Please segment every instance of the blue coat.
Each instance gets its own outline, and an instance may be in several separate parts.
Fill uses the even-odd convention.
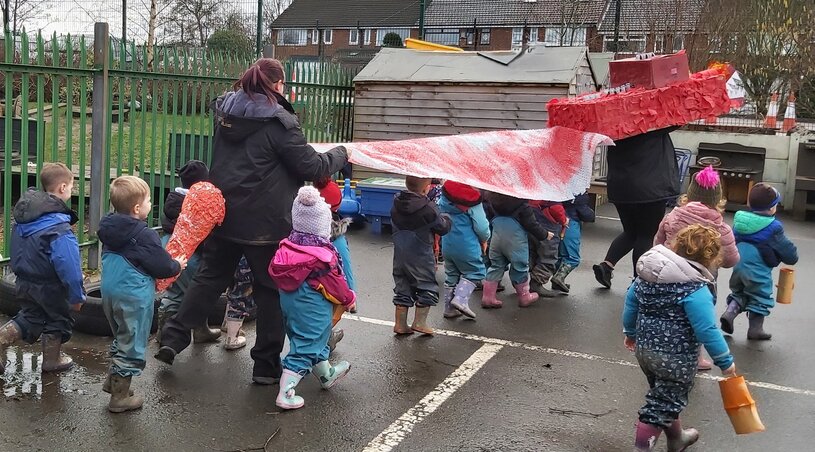
[[[442,195],[439,202],[439,207],[441,212],[450,216],[452,225],[450,232],[442,237],[442,247],[444,251],[445,259],[475,259],[480,261],[482,254],[481,243],[489,241],[490,235],[490,226],[483,207],[480,203],[469,208],[466,212],[452,203],[446,196]]]
[[[103,253],[115,253],[121,255],[137,270],[143,274],[156,279],[168,278],[179,274],[181,269],[179,263],[172,259],[163,246],[157,232],[147,227],[145,222],[124,214],[114,213],[108,215],[102,219],[98,233],[99,238],[103,245]]]
[[[30,292],[45,296],[65,299],[72,304],[84,302],[85,298],[82,268],[78,242],[70,227],[76,220],[76,216],[63,201],[47,193],[31,189],[23,194],[13,210],[15,220],[11,236],[11,268],[18,278],[18,291],[21,285],[30,286]]]

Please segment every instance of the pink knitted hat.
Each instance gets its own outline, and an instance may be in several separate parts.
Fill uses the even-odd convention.
[[[699,202],[713,209],[717,209],[721,203],[723,196],[723,191],[719,174],[712,166],[708,166],[695,174],[691,181],[688,189],[687,196],[689,202]]]

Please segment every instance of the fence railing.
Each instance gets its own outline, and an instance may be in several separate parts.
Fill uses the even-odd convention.
[[[148,218],[149,226],[158,226],[166,194],[180,183],[175,171],[190,159],[198,159],[210,163],[213,126],[209,106],[216,97],[228,90],[252,61],[232,54],[161,48],[151,57],[146,47],[119,41],[110,42],[106,25],[98,29],[93,41],[85,37],[27,35],[5,36],[0,59],[1,80],[0,126],[4,132],[0,141],[0,184],[3,209],[1,245],[3,258],[8,258],[13,205],[27,187],[40,185],[37,176],[44,162],[64,162],[77,177],[72,205],[80,217],[74,231],[83,247],[90,247],[88,265],[94,268],[98,255],[93,227],[108,210],[109,182],[116,177],[128,173],[143,178],[153,189],[154,210]],[[353,99],[352,73],[327,62],[286,64],[291,99],[309,142],[342,142],[351,140]],[[94,199],[102,203],[97,213],[90,207]],[[92,161],[102,165],[91,171]],[[101,190],[101,195],[90,188],[92,184]]]

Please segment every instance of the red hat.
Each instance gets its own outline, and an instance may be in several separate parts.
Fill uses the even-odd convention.
[[[337,212],[340,206],[342,199],[342,193],[338,185],[329,177],[322,179],[314,182],[314,186],[319,190],[320,194],[330,206],[333,212]]]
[[[449,180],[444,183],[442,189],[444,194],[452,203],[472,207],[482,202],[482,197],[480,191],[468,185]]]

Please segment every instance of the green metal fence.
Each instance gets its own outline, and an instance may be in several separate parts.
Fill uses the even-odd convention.
[[[229,88],[252,61],[225,53],[215,53],[199,49],[156,48],[152,59],[145,47],[119,41],[111,42],[105,52],[94,52],[94,36],[29,36],[24,33],[17,36],[5,35],[0,58],[1,80],[0,126],[3,133],[0,142],[0,172],[3,210],[1,248],[5,262],[8,257],[12,207],[26,187],[38,185],[37,175],[44,162],[62,162],[69,166],[77,177],[72,205],[80,217],[74,231],[83,247],[96,244],[91,227],[93,212],[89,211],[92,178],[100,178],[103,192],[102,213],[108,211],[109,181],[125,173],[142,177],[153,189],[154,210],[148,219],[150,226],[157,226],[166,194],[180,183],[174,171],[192,158],[210,162],[212,148],[212,120],[208,105]],[[329,63],[318,62],[285,64],[291,99],[309,142],[345,142],[351,139],[353,98],[352,73]],[[97,174],[91,171],[92,142],[97,133],[104,133],[104,169]],[[107,102],[93,102],[94,82],[107,91]],[[103,119],[101,131],[92,126],[94,119]]]

